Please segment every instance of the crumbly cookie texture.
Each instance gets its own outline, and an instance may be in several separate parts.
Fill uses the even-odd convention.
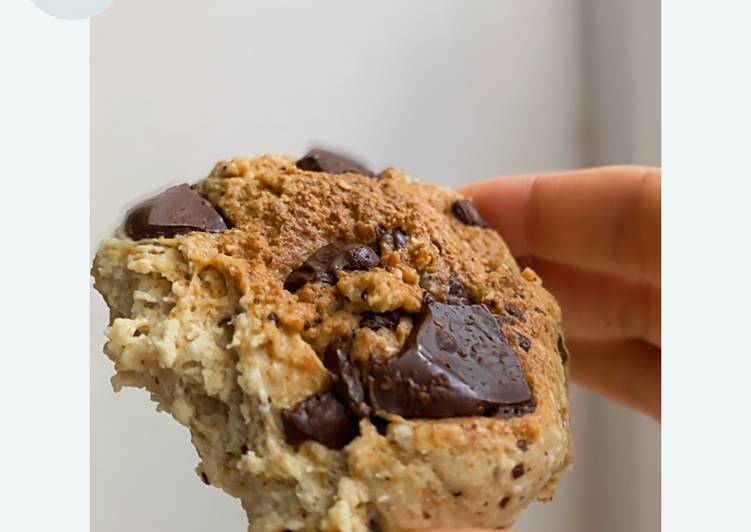
[[[93,267],[95,285],[110,306],[105,352],[115,363],[114,389],[131,386],[146,388],[157,405],[189,429],[200,459],[197,476],[242,501],[252,532],[295,530],[351,531],[510,526],[529,501],[551,499],[561,473],[569,467],[572,452],[567,391],[567,358],[561,335],[559,307],[532,270],[520,271],[498,233],[486,227],[470,202],[452,190],[415,181],[396,168],[374,175],[360,166],[327,164],[325,151],[300,159],[268,155],[223,161],[192,188],[170,189],[158,202],[144,206],[98,249]],[[512,375],[518,399],[531,392],[532,399],[505,409],[499,388],[482,395],[472,383],[490,355],[504,367],[515,364],[522,377]],[[488,311],[498,325],[489,337],[503,339],[500,352],[463,353],[460,342],[472,340],[478,316],[488,328]],[[198,222],[173,207],[194,191],[202,198],[187,200],[205,211]],[[451,370],[450,356],[468,356],[470,366]],[[387,397],[383,405],[412,400],[408,408],[381,408],[378,397]],[[429,321],[461,314],[466,325]],[[478,414],[444,417],[442,413],[467,407]],[[311,256],[332,243],[335,249],[318,262]],[[430,406],[439,393],[448,410]],[[470,398],[455,408],[451,394]],[[396,365],[408,350],[412,362]],[[429,334],[436,334],[434,344],[421,344]],[[434,332],[447,326],[449,338]]]

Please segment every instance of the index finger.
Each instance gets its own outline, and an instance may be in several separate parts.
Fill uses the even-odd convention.
[[[659,286],[661,265],[660,254],[661,235],[660,196],[661,177],[659,167],[613,166],[559,173],[527,176],[500,177],[474,183],[463,190],[471,197],[487,222],[500,232],[516,257],[533,256],[577,266],[647,280]]]

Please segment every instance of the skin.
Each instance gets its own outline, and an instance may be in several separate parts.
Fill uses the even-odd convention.
[[[613,166],[542,175],[499,177],[474,183],[462,191],[472,198],[486,221],[502,235],[522,267],[531,267],[543,280],[544,286],[555,295],[561,305],[567,346],[571,356],[571,375],[582,385],[659,420],[661,409],[661,174],[659,167]],[[457,532],[470,532],[478,529],[465,529]]]

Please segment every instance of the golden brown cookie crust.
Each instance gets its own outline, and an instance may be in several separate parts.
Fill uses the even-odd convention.
[[[453,190],[414,181],[397,169],[388,169],[377,178],[301,171],[293,158],[267,155],[255,158],[237,158],[218,163],[209,176],[193,187],[220,211],[231,227],[222,234],[193,232],[171,238],[131,240],[122,229],[101,245],[94,263],[95,285],[110,305],[111,319],[105,352],[116,364],[114,384],[146,387],[160,406],[189,428],[202,462],[197,471],[210,483],[241,499],[250,519],[250,530],[356,530],[431,527],[508,527],[532,498],[550,499],[560,474],[570,465],[571,448],[565,366],[556,348],[560,331],[560,309],[532,270],[521,272],[497,232],[463,223],[452,214],[451,205],[462,196]],[[331,388],[331,378],[320,360],[326,347],[341,336],[355,334],[350,357],[365,364],[371,356],[388,358],[400,352],[427,290],[438,300],[445,300],[451,275],[461,278],[474,300],[503,318],[501,327],[519,359],[538,405],[533,413],[510,419],[483,417],[407,420],[392,414],[383,436],[367,418],[360,421],[360,435],[340,452],[309,440],[296,450],[285,441],[280,413],[314,393]],[[294,293],[284,289],[284,279],[312,252],[331,243],[363,243],[380,248],[381,264],[371,270],[338,272],[336,285],[309,283]],[[359,317],[366,312],[399,312],[396,330],[358,328]],[[407,236],[406,246],[396,250],[387,240],[377,245],[378,229],[401,229]],[[519,334],[530,341],[528,352],[520,345]]]

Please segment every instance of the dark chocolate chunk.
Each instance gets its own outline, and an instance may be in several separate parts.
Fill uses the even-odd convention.
[[[294,292],[309,282],[321,282],[329,284],[333,284],[337,281],[333,272],[330,268],[330,264],[334,256],[338,250],[338,246],[334,244],[330,244],[318,249],[312,254],[296,269],[289,274],[284,283],[284,288]]]
[[[392,248],[395,250],[399,250],[405,247],[407,240],[407,236],[401,229],[397,228],[392,231],[392,243],[393,241]]]
[[[267,320],[272,321],[270,322],[276,323],[278,322],[278,318],[276,314],[273,312],[272,312],[267,315]]]
[[[462,490],[453,489],[452,488],[451,493],[453,497],[458,497],[462,496],[463,492]]]
[[[471,303],[470,298],[470,294],[466,286],[458,276],[452,273],[448,281],[449,291],[447,299],[448,304],[453,305],[466,305]]]
[[[459,219],[464,224],[472,226],[477,226],[485,228],[489,226],[487,224],[478,212],[473,202],[468,199],[459,199],[454,202],[451,207],[452,211],[458,220]]]
[[[125,223],[125,230],[130,237],[136,240],[144,238],[170,237],[194,231],[200,231],[218,233],[228,230],[224,220],[217,210],[209,202],[194,191],[186,183],[168,189],[156,196],[139,204],[128,212]]]
[[[374,330],[384,329],[395,330],[400,322],[399,316],[396,312],[376,313],[368,311],[362,315],[359,323],[360,327],[365,327]]]
[[[341,338],[327,347],[323,360],[325,367],[330,371],[336,395],[348,404],[349,408],[359,417],[366,417],[371,410],[365,402],[365,393],[359,369],[348,359],[352,341],[351,338]]]
[[[372,248],[368,246],[360,244],[352,244],[348,245],[340,246],[332,261],[330,266],[333,271],[344,270],[367,270],[375,267],[380,264],[380,259],[376,251]]]
[[[518,337],[519,346],[526,352],[528,352],[531,346],[531,343],[529,339],[525,336],[520,333],[517,333]]]
[[[358,435],[358,426],[356,418],[350,413],[348,408],[331,392],[312,395],[292,408],[283,410],[282,417],[287,442],[296,448],[307,440],[313,440],[333,449],[341,449]]]
[[[340,244],[329,244],[322,247],[309,256],[300,266],[289,274],[284,283],[284,288],[294,292],[309,282],[319,282],[329,284],[335,284],[337,279],[335,274],[336,270],[361,270],[373,268],[380,264],[380,259],[377,253],[370,247],[359,244],[344,245]]]
[[[427,300],[400,354],[384,360],[372,358],[373,393],[378,408],[410,418],[435,418],[482,415],[507,417],[511,414],[531,412],[535,406],[532,394],[519,361],[486,305],[450,305]]]
[[[520,463],[520,464],[515,465],[511,472],[513,478],[515,479],[520,477],[525,473],[525,469],[524,464]]]
[[[249,449],[247,445],[245,444],[244,443],[241,447],[241,453],[243,454],[247,453]]]
[[[336,174],[353,173],[373,178],[374,174],[364,166],[357,162],[342,155],[322,149],[312,149],[302,158],[296,162],[296,166],[302,170],[314,172],[324,172],[332,174]]]
[[[397,251],[405,247],[407,240],[407,234],[399,228],[388,231],[384,228],[380,226],[377,226],[376,233],[376,239],[379,244],[383,243],[393,250]]]
[[[388,420],[375,415],[370,414],[369,421],[373,424],[380,435],[385,435],[387,432],[387,428],[389,424]]]
[[[511,303],[504,304],[504,307],[507,312],[522,322],[526,323],[526,318],[523,311],[515,305]]]
[[[566,364],[569,358],[569,354],[565,345],[563,338],[559,333],[557,343],[557,349],[561,358],[563,364]]]
[[[208,477],[205,472],[201,472],[200,476],[204,484],[209,485],[210,485],[210,483]]]
[[[510,500],[510,496],[505,496],[500,500],[499,505],[503,510],[504,507],[505,509],[508,504]]]
[[[519,448],[522,452],[526,452],[528,450],[528,446],[527,441],[523,439],[519,439],[516,443],[517,448]]]

